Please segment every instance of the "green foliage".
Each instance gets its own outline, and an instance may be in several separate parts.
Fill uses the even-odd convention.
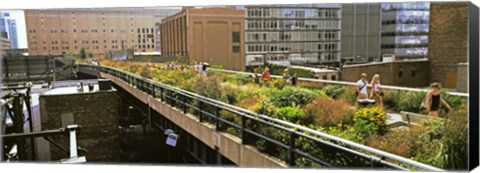
[[[378,135],[382,135],[386,132],[387,128],[386,123],[386,113],[381,109],[377,107],[374,107],[370,108],[363,108],[356,111],[354,117],[355,126],[359,133],[360,133],[365,136]]]
[[[315,99],[316,98],[321,96],[325,96],[325,95],[322,91],[318,91],[301,88],[294,87],[290,86],[287,86],[280,90],[274,90],[270,96],[269,94],[269,97],[272,101],[274,105],[278,107],[295,106],[302,106],[309,103]]]
[[[257,67],[258,71],[257,72],[261,73],[265,67],[268,67],[270,71],[271,75],[276,75],[283,76],[283,72],[285,68],[288,68],[289,70],[290,75],[291,75],[295,72],[297,72],[298,77],[303,78],[315,78],[314,74],[312,72],[308,70],[290,67],[280,65],[272,64],[266,64],[265,66]],[[246,71],[252,72],[255,69],[252,67],[247,67]]]
[[[468,125],[467,108],[462,108],[448,114],[443,131],[442,142],[443,146],[442,151],[442,155],[443,167],[449,169],[462,169],[464,170],[468,168],[468,163],[467,165],[468,157]]]
[[[310,123],[305,121],[306,118],[304,113],[301,108],[288,106],[289,107],[285,107],[277,108],[275,111],[275,117],[281,119],[291,122],[299,124],[308,124]]]
[[[466,106],[467,102],[467,98],[465,97],[454,96],[446,93],[448,91],[444,89],[441,90],[441,95],[444,100],[454,109],[457,110],[461,108]],[[449,109],[445,106],[441,106],[441,110],[440,110],[442,114],[447,112],[448,110]]]
[[[273,78],[272,78],[270,82],[270,86],[278,89],[281,89],[286,86],[286,81],[285,79]]]
[[[325,95],[327,95],[333,98],[333,99],[337,99],[338,98],[345,92],[346,88],[344,86],[338,85],[328,85],[321,89],[327,94]]]
[[[224,69],[226,68],[222,65],[210,65],[209,68],[220,69]]]
[[[87,57],[87,54],[85,48],[82,47],[80,50],[80,57],[83,59]]]
[[[209,76],[209,77],[198,77],[194,85],[194,91],[198,94],[214,99],[220,99],[221,95],[220,85],[220,81],[217,77],[213,76]]]
[[[239,82],[241,84],[245,84],[253,82],[253,79],[247,74],[241,74],[237,73],[239,74],[230,74],[226,75],[225,80],[228,82]]]
[[[385,90],[384,92],[383,103],[385,108],[390,109],[395,111],[399,111],[399,110],[398,106],[397,106],[400,99],[401,92],[397,90]],[[419,104],[418,106],[420,106]]]
[[[426,110],[420,107],[421,104],[426,95],[426,92],[403,92],[405,93],[400,94],[396,104],[397,111],[405,111],[419,113],[425,114],[426,112]]]
[[[320,97],[316,99],[311,103],[306,105],[304,109],[307,116],[309,120],[315,124],[315,125],[325,127],[333,126],[337,124],[351,124],[353,117],[353,111],[350,110],[347,102],[343,100],[336,100],[329,98],[324,98]]]

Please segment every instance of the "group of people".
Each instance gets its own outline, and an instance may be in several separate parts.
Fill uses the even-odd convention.
[[[370,85],[371,83],[371,90],[369,95],[368,88],[367,74],[362,72],[360,80],[357,81],[356,86],[357,100],[369,99],[373,99],[377,107],[383,108],[383,98],[384,94],[380,86],[380,74],[375,74],[372,79]],[[450,105],[440,96],[441,90],[441,83],[435,82],[430,85],[431,86],[431,90],[427,92],[425,97],[420,106],[426,110],[429,116],[439,117],[438,111],[440,107],[440,104],[444,104],[450,111],[452,109]]]
[[[258,72],[257,69],[254,69],[253,72],[253,77],[255,81],[255,83],[260,83],[260,79],[261,80],[263,85],[265,86],[269,86],[269,82],[271,77],[270,71],[268,67],[265,67],[264,71],[262,72],[260,76],[258,76]],[[296,86],[298,82],[298,76],[297,72],[295,72],[291,75],[290,76],[288,68],[286,68],[283,73],[283,78],[285,81],[285,85],[287,85]]]

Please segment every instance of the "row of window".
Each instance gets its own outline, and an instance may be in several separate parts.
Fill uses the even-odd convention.
[[[146,48],[150,49],[150,48],[154,49],[155,47],[155,45],[151,44],[153,45],[146,44],[148,45],[138,45],[138,48],[141,49],[141,48],[146,49]]]
[[[140,28],[142,29],[138,28],[137,31],[137,33],[154,33],[154,28]]]
[[[247,53],[266,52],[307,52],[328,51],[339,51],[339,44],[337,43],[278,43],[276,44],[251,44],[246,46],[247,48]]]
[[[145,33],[151,33],[149,32],[150,30],[152,34],[153,32],[154,34],[153,28],[148,29],[148,28],[143,28],[142,30],[144,34],[146,29],[147,32]],[[82,29],[78,32],[87,33],[90,31],[87,29]],[[98,29],[91,29],[90,32],[93,33],[98,33]],[[36,29],[31,29],[30,28],[29,33],[36,33]],[[68,33],[68,30],[66,29],[61,29],[61,33]],[[52,29],[51,28],[50,33],[57,33],[57,31],[56,29]],[[117,30],[117,31],[122,33],[126,31],[124,30]],[[110,30],[112,33],[116,31],[115,29],[112,29]],[[72,29],[73,32],[77,32],[77,29]],[[46,31],[43,29],[40,31],[44,33]],[[140,33],[140,28],[138,28],[138,33]],[[103,29],[104,34],[106,31],[106,29]],[[134,30],[132,29],[129,31],[134,32]]]
[[[429,20],[419,19],[410,19],[408,20],[403,21],[397,20],[392,20],[382,21],[382,25],[400,24],[428,24],[429,22]]]
[[[274,54],[252,55],[248,55],[246,56],[249,61],[255,63],[262,63],[264,58],[264,56],[266,61],[285,61],[310,62],[314,63],[319,62],[334,62],[338,61],[339,54],[337,53],[309,53],[305,54],[301,54],[303,55],[297,54]]]
[[[428,47],[428,43],[422,43],[418,44],[391,44],[381,45],[382,50],[383,49],[387,49],[402,48],[417,48]]]
[[[247,32],[246,35],[246,41],[248,42],[261,41],[265,42],[266,41],[270,42],[273,41],[311,41],[332,40],[339,40],[339,32],[334,31],[306,32],[285,32],[281,31],[279,32]]]
[[[317,9],[297,8],[249,8],[247,11],[247,17],[262,18],[269,18],[273,17],[284,18],[338,18],[339,16],[339,10],[337,9]]]
[[[318,30],[319,29],[340,29],[340,21],[338,20],[248,20],[246,25],[248,30],[269,30],[267,29],[274,30],[279,30],[279,29],[283,30],[312,29]]]

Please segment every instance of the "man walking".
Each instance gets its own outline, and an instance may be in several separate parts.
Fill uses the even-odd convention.
[[[356,86],[357,100],[367,99],[368,97],[368,93],[367,89],[368,81],[365,79],[367,79],[367,75],[366,73],[362,73],[361,75],[361,79],[357,81]]]

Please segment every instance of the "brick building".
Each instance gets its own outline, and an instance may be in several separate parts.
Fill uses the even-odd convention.
[[[53,90],[39,96],[41,120],[41,130],[48,130],[61,128],[71,124],[76,124],[81,127],[77,133],[77,145],[86,149],[88,153],[79,152],[79,155],[84,155],[88,162],[119,162],[121,157],[120,138],[118,128],[118,119],[120,104],[120,99],[115,90],[103,91],[99,91],[96,85],[94,92],[74,93],[48,93],[55,91]],[[37,142],[39,150],[37,151],[39,160],[43,161],[64,159],[69,157],[68,153],[63,152],[55,146],[43,141],[44,140],[39,138]],[[52,137],[52,140],[65,147],[69,145],[69,138],[59,136],[57,137]],[[86,85],[83,90],[87,91]],[[59,88],[61,91],[63,88]]]
[[[341,80],[344,81],[355,82],[359,80],[361,73],[367,73],[368,77],[368,81],[370,82],[374,74],[379,74],[380,78],[381,84],[386,85],[390,85],[406,87],[423,87],[429,85],[429,61],[425,59],[418,59],[420,60],[401,61],[385,62],[368,64],[352,65],[347,65],[343,67],[341,74]]]
[[[444,87],[451,88],[456,88],[457,74],[457,65],[460,63],[464,63],[468,62],[468,42],[469,38],[468,27],[469,20],[468,13],[468,2],[454,2],[444,3],[441,2],[437,3],[432,3],[430,9],[430,25],[428,49],[429,49],[428,58],[430,62],[431,76],[430,83],[435,81],[443,83]]]
[[[184,55],[197,62],[207,62],[212,65],[223,65],[225,68],[235,70],[245,70],[244,27],[244,11],[224,8],[206,8],[202,9],[192,8],[188,8],[176,14],[166,18],[161,21],[161,49],[162,55],[171,56]]]
[[[155,42],[155,22],[160,20],[165,17],[181,10],[178,9],[155,9],[133,8],[119,8],[107,9],[63,9],[41,10],[25,10],[26,29],[29,52],[30,55],[57,55],[69,53],[79,54],[81,48],[85,48],[87,52],[95,54],[103,54],[111,50],[121,50],[122,47],[132,49],[136,52],[155,52],[157,46]]]

